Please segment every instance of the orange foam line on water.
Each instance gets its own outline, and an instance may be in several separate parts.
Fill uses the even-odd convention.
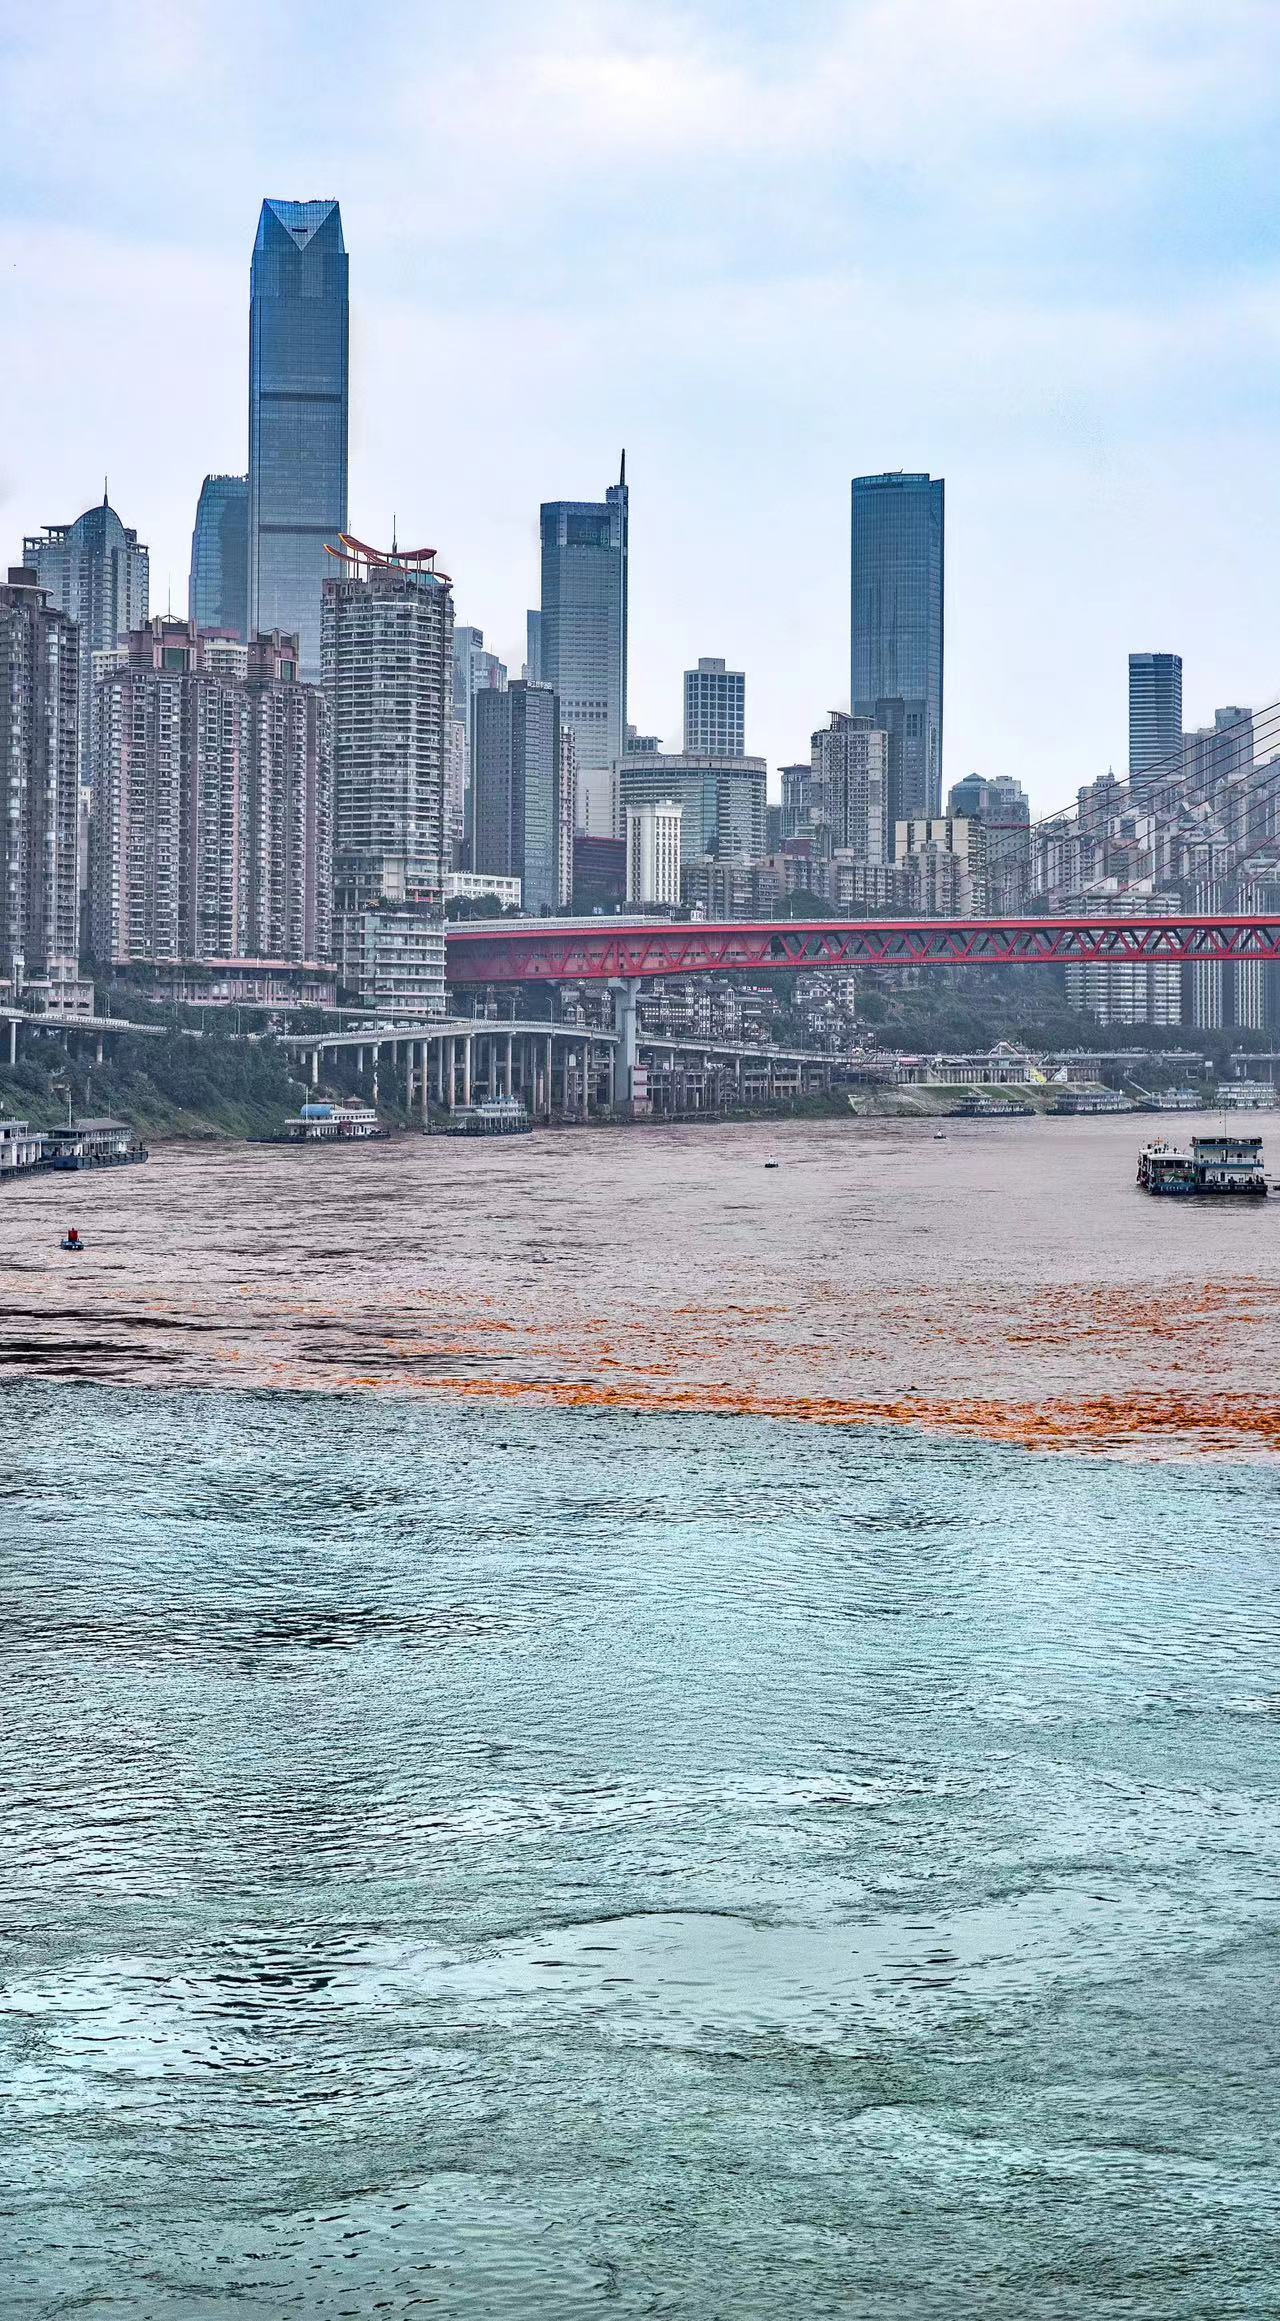
[[[1113,1450],[1127,1447],[1280,1452],[1280,1398],[1227,1395],[1192,1397],[1179,1394],[1061,1398],[1039,1404],[917,1397],[895,1401],[758,1393],[724,1386],[644,1387],[597,1380],[521,1380],[484,1378],[351,1378],[335,1382],[349,1386],[375,1385],[469,1399],[530,1403],[563,1408],[623,1409],[638,1414],[650,1412],[771,1417],[831,1426],[896,1426],[956,1436],[967,1435],[1033,1449]]]

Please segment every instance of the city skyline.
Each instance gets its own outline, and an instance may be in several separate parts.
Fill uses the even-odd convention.
[[[1280,28],[1249,6],[1214,33],[1177,0],[1156,23],[1137,5],[1069,12],[821,8],[781,31],[758,11],[699,6],[644,18],[629,5],[597,13],[571,38],[566,17],[482,8],[488,69],[477,73],[475,32],[377,9],[363,32],[308,29],[309,105],[283,103],[304,18],[285,7],[227,136],[230,63],[248,19],[191,20],[154,43],[121,22],[121,68],[105,98],[61,19],[10,36],[11,135],[0,170],[3,311],[14,344],[40,345],[41,362],[5,379],[0,504],[10,549],[47,517],[90,505],[105,465],[116,502],[153,550],[152,603],[183,604],[192,511],[202,475],[245,468],[245,260],[260,199],[272,188],[339,194],[353,270],[351,508],[369,533],[438,541],[466,611],[514,669],[537,584],[537,507],[547,496],[594,493],[626,441],[633,489],[630,714],[639,728],[678,737],[681,672],[709,642],[749,676],[753,743],[774,767],[800,758],[816,721],[847,702],[847,492],[851,476],[901,466],[946,476],[951,508],[946,777],[1016,775],[1046,812],[1125,755],[1126,655],[1149,644],[1184,655],[1190,726],[1223,701],[1265,702],[1280,691],[1267,618],[1267,544],[1278,513],[1262,164],[1275,104]],[[450,199],[429,206],[400,198],[411,128],[441,156]],[[111,340],[123,304],[138,327],[134,363],[91,375],[82,348]],[[879,101],[864,158],[848,157],[848,103],[873,76]],[[1042,715],[1062,655],[1074,673],[1070,729]],[[913,106],[932,134],[906,140],[889,196],[881,167]],[[93,125],[102,155],[128,143],[130,172],[97,170]],[[421,427],[422,378],[449,455]],[[760,589],[762,551],[786,587]],[[42,133],[56,96],[61,136]]]

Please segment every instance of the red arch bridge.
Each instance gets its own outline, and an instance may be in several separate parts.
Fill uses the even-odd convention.
[[[642,978],[712,972],[864,968],[995,967],[1071,964],[1103,967],[1226,961],[1280,961],[1280,919],[1215,914],[1159,917],[1072,916],[1011,919],[825,920],[714,924],[600,920],[584,923],[525,920],[452,925],[447,934],[447,976],[451,985]]]

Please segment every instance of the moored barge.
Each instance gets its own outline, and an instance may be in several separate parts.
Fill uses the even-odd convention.
[[[135,1164],[147,1161],[150,1155],[127,1123],[108,1117],[79,1118],[45,1132],[44,1167],[56,1170],[77,1170]]]
[[[1263,1149],[1261,1137],[1222,1133],[1191,1138],[1190,1151],[1182,1151],[1162,1142],[1143,1147],[1139,1157],[1137,1179],[1139,1187],[1153,1194],[1184,1197],[1202,1195],[1253,1198],[1265,1197],[1269,1189],[1263,1170]]]

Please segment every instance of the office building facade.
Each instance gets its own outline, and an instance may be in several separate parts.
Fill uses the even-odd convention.
[[[6,585],[0,587],[0,856],[0,994],[16,1005],[34,990],[58,1013],[78,1006],[79,894],[78,878],[80,646],[73,620],[44,591],[30,566],[10,568]]]
[[[888,820],[915,815],[936,815],[941,807],[943,755],[945,486],[942,480],[918,473],[888,473],[857,478],[852,483],[851,570],[851,691],[853,712],[887,733]]]
[[[159,616],[99,661],[94,780],[94,837],[91,902],[94,951],[104,966],[217,962],[325,965],[332,955],[332,756],[327,705],[318,690],[299,681],[297,637],[278,632],[241,644],[203,636],[189,621]]]
[[[1128,722],[1130,780],[1148,784],[1158,773],[1173,777],[1179,770],[1183,725],[1183,672],[1181,655],[1171,653],[1143,652],[1128,655]]]
[[[682,859],[686,866],[699,857],[761,856],[764,852],[766,809],[766,768],[764,759],[752,757],[718,758],[676,753],[641,753],[623,758],[619,771],[620,803],[624,815],[632,808],[673,803],[682,807],[681,830]]]
[[[683,808],[679,802],[669,799],[627,808],[627,902],[648,905],[678,905],[681,899],[682,837]]]
[[[562,875],[562,828],[564,820],[564,776],[559,703],[551,688],[518,681],[505,690],[489,689],[476,695],[473,758],[471,854],[475,872],[520,879],[523,907],[527,914],[554,913],[569,902]]]
[[[738,758],[745,754],[745,673],[727,668],[724,659],[702,657],[695,668],[684,672],[684,753]]]
[[[537,661],[540,678],[560,697],[562,721],[574,731],[577,758],[579,828],[591,837],[619,837],[616,766],[624,753],[627,722],[628,502],[624,460],[619,482],[600,503],[544,502],[540,513],[541,603],[537,629]]]
[[[93,655],[112,647],[149,617],[149,554],[133,529],[125,527],[104,493],[103,503],[86,511],[71,525],[46,526],[42,534],[24,540],[23,567],[32,570],[50,602],[77,624],[79,660],[79,740],[81,779],[87,784],[91,776],[93,737]]]
[[[262,206],[251,266],[248,498],[248,625],[253,631],[297,633],[302,676],[309,681],[319,677],[322,590],[332,565],[325,548],[337,547],[347,522],[348,420],[348,266],[337,200],[267,201]]]
[[[243,640],[248,636],[248,476],[207,475],[201,488],[193,531],[188,593],[188,619],[200,630],[217,630]]]
[[[482,629],[455,621],[453,636],[452,717],[446,803],[446,819],[452,863],[460,866],[468,849],[471,818],[474,700],[478,691],[506,689],[508,671],[497,655],[485,649]]]

